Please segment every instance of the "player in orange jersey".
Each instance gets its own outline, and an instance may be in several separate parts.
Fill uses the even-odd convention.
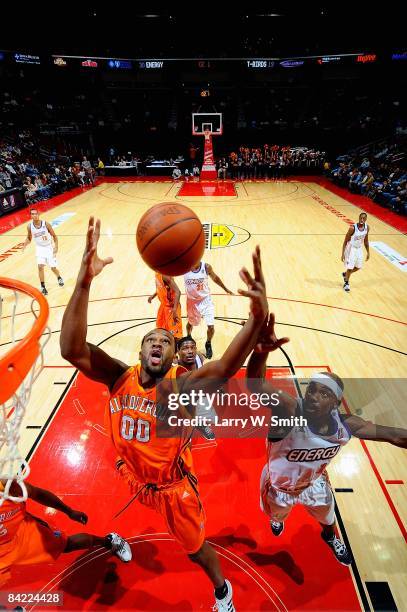
[[[49,563],[57,559],[61,553],[87,549],[96,546],[102,546],[108,549],[122,561],[127,562],[131,560],[132,556],[129,544],[116,533],[111,533],[104,537],[97,536],[87,533],[80,533],[68,536],[63,532],[52,527],[42,520],[27,512],[25,502],[16,502],[6,499],[0,507],[0,588],[11,578],[11,566],[44,563]],[[59,510],[75,521],[86,525],[88,518],[85,513],[71,508],[50,491],[40,488],[25,482],[29,499],[33,500],[42,505]],[[17,497],[21,495],[20,486],[14,481],[10,488],[10,495]],[[6,482],[0,481],[0,490],[4,490]]]
[[[250,316],[219,360],[205,363],[201,368],[189,372],[179,366],[172,365],[176,349],[174,337],[165,329],[153,329],[142,340],[139,365],[131,367],[105,353],[101,348],[87,342],[87,316],[90,288],[95,276],[101,273],[104,267],[113,262],[112,258],[101,259],[96,252],[100,233],[100,221],[90,217],[86,245],[75,288],[64,314],[60,339],[62,356],[90,378],[106,384],[110,391],[110,402],[106,409],[106,424],[119,457],[118,468],[142,503],[154,508],[164,517],[168,530],[184,549],[191,559],[202,567],[214,585],[217,609],[233,612],[232,585],[224,578],[216,552],[205,540],[205,519],[192,462],[190,446],[190,431],[182,429],[177,438],[162,437],[156,432],[165,420],[165,412],[169,405],[157,398],[157,387],[167,384],[185,393],[203,389],[207,392],[219,389],[220,382],[232,377],[242,366],[254,347],[257,336],[267,315],[268,307],[258,246],[253,256],[254,278],[244,267],[240,272],[240,276],[247,286],[246,290],[239,290],[240,295],[250,298]]]
[[[170,331],[175,338],[182,338],[182,324],[180,298],[181,293],[173,277],[155,273],[156,292],[147,299],[150,304],[157,295],[160,302],[160,306],[157,314],[157,318],[156,322],[157,328],[161,328]]]

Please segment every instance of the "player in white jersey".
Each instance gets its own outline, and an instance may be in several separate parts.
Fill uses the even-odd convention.
[[[369,227],[366,222],[367,220],[367,214],[362,212],[359,216],[359,222],[352,225],[349,229],[345,237],[342,249],[341,261],[345,262],[346,271],[342,273],[344,282],[343,289],[348,292],[350,291],[349,279],[351,275],[361,269],[363,262],[363,245],[365,246],[367,254],[366,261],[369,260],[370,255],[369,250],[369,244],[368,237]]]
[[[248,385],[253,392],[279,393],[279,405],[273,408],[273,415],[288,421],[287,417],[303,417],[307,422],[289,427],[284,423],[279,426],[270,426],[267,443],[267,462],[262,472],[260,485],[261,493],[260,506],[270,518],[271,530],[278,537],[284,529],[284,522],[293,507],[298,504],[305,506],[308,511],[322,526],[321,536],[332,550],[337,560],[346,565],[352,562],[351,553],[335,534],[334,498],[326,471],[326,467],[353,435],[362,439],[387,442],[407,449],[407,430],[374,424],[354,415],[343,415],[339,411],[344,388],[342,380],[333,373],[324,372],[314,375],[307,386],[304,399],[298,399],[279,391],[271,381],[264,379],[268,352],[273,351],[289,339],[277,339],[274,332],[274,315],[270,316],[259,337],[259,341],[248,363],[247,372]]]
[[[23,251],[33,238],[35,243],[39,277],[41,285],[41,290],[44,295],[48,294],[45,284],[44,271],[44,266],[48,265],[56,276],[58,281],[59,286],[64,286],[64,282],[57,267],[56,255],[58,250],[58,239],[52,227],[48,222],[40,220],[39,210],[33,207],[30,211],[32,221],[28,224],[27,231],[27,237],[24,243]]]
[[[191,336],[187,336],[177,340],[178,364],[190,371],[201,368],[204,363],[205,359],[204,355],[197,351],[197,346],[195,341]],[[214,419],[215,413],[213,409],[209,410],[206,405],[197,405],[196,416],[205,417],[209,422]],[[215,440],[215,435],[209,424],[196,427],[196,428],[207,440]]]
[[[207,325],[207,340],[205,344],[206,356],[209,360],[213,355],[211,342],[214,335],[214,305],[212,301],[208,280],[209,277],[228,294],[233,295],[233,292],[226,288],[219,276],[215,273],[211,265],[203,262],[198,262],[191,270],[184,275],[185,286],[187,301],[187,335],[191,335],[192,331],[192,327],[198,325],[202,317]]]

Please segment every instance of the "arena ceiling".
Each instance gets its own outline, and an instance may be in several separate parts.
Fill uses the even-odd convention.
[[[17,3],[2,8],[2,38],[0,44],[2,50],[16,49],[69,54],[129,57],[250,57],[357,52],[368,52],[381,46],[397,48],[405,41],[402,32],[404,20],[396,17],[401,9],[386,3],[386,12],[380,4],[371,5],[342,2],[324,6],[306,2],[299,7],[292,3],[256,2],[255,8],[240,7],[237,2],[216,3],[212,2],[165,3],[151,2],[107,2],[93,7],[87,4],[61,6],[37,4],[22,7]]]

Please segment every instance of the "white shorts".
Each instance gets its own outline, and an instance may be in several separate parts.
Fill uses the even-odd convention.
[[[266,464],[263,469],[261,477],[260,490],[260,507],[271,519],[282,523],[288,516],[294,505],[303,505],[311,515],[320,523],[327,525],[331,525],[335,522],[334,505],[334,500],[331,487],[324,473],[316,479],[312,484],[300,493],[296,495],[275,489],[270,483],[268,467]]]
[[[345,252],[345,265],[347,269],[362,268],[363,264],[363,251],[362,247],[357,248],[351,247],[346,247]]]
[[[37,265],[47,265],[52,268],[57,267],[57,261],[53,251],[53,246],[49,246],[45,247],[37,247],[36,250]]]
[[[189,300],[187,298],[187,312],[188,322],[193,326],[198,326],[202,317],[207,325],[214,325],[214,313],[215,315],[214,304],[210,298],[206,298],[200,302]]]

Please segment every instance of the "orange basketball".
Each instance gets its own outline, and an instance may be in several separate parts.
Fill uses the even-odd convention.
[[[137,246],[142,258],[148,266],[157,272],[171,276],[181,275],[189,271],[195,264],[201,260],[205,246],[205,238],[202,225],[196,214],[186,206],[175,202],[162,202],[149,209],[141,218],[138,225],[136,235]]]

